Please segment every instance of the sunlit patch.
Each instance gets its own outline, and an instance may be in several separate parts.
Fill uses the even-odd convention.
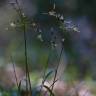
[[[16,25],[13,21],[12,23],[11,21],[10,26],[15,28],[16,26]]]

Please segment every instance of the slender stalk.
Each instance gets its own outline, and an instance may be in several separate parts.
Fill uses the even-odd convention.
[[[26,70],[26,90],[28,93],[28,85],[29,85],[30,89],[30,93],[31,91],[31,85],[29,72],[28,64],[27,51],[27,43],[26,30],[26,26],[25,22],[21,21],[25,24],[23,25],[24,37],[24,41],[25,53],[25,58]],[[27,80],[28,78],[28,82]],[[29,83],[29,84],[28,84],[28,83]]]
[[[54,84],[58,81],[58,79],[56,80],[51,84],[49,88],[50,88],[50,90],[53,85]],[[44,94],[44,96],[46,96],[47,92],[47,90]]]
[[[28,84],[27,83],[28,83],[27,79],[28,75],[28,70],[27,57],[27,45],[26,36],[26,32],[25,23],[23,27],[24,31],[23,29],[24,33],[24,41],[25,53],[25,59],[26,69],[26,90],[28,93]]]
[[[63,50],[63,46],[60,53],[60,55],[57,67],[56,68],[55,75],[53,80],[52,89],[51,89],[53,92],[53,88],[55,83],[58,70],[60,63],[61,58]],[[51,96],[51,94],[49,95]]]
[[[16,81],[17,87],[18,89],[19,87],[18,81],[16,73],[15,64],[14,64],[12,56],[11,55],[11,60],[13,65],[13,69]]]
[[[30,82],[29,68],[28,68],[28,58],[27,58],[27,36],[26,36],[26,20],[25,20],[25,17],[23,16],[22,11],[21,9],[18,0],[15,0],[15,3],[17,5],[17,8],[15,8],[16,12],[17,12],[20,18],[20,22],[22,24],[21,27],[23,32],[24,32],[24,50],[26,50],[24,51],[24,55],[25,55],[25,63],[26,64],[25,67],[26,67],[26,92],[28,92],[29,91],[28,89],[28,87],[30,87],[30,92],[31,92],[31,82]],[[17,9],[17,8],[19,8]],[[29,86],[28,86],[29,85]]]
[[[46,65],[45,65],[43,78],[40,90],[40,94],[39,95],[41,96],[41,92],[43,87],[46,80],[45,81],[46,71],[47,70],[50,58],[51,52],[49,52],[49,54]]]

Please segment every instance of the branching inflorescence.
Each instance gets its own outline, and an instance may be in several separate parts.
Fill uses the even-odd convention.
[[[39,26],[33,19],[31,23],[29,19],[28,21],[27,15],[26,17],[24,13],[23,13],[19,3],[18,0],[13,1],[15,2],[10,2],[10,3],[16,11],[19,17],[19,22],[16,22],[16,25],[13,21],[10,25],[12,26],[10,27],[14,27],[22,29],[22,30],[24,34],[24,42],[25,56],[26,72],[26,91],[30,91],[30,95],[31,96],[32,96],[32,92],[31,91],[32,91],[30,79],[29,70],[28,60],[27,53],[27,38],[26,33],[28,26],[30,26],[34,28],[36,30],[34,31],[39,31],[39,35],[38,33],[37,38],[42,42],[44,42],[42,35],[42,28],[37,27]],[[69,30],[79,32],[78,28],[76,27],[75,26],[75,25],[70,26],[70,23],[72,23],[71,21],[67,21],[65,20],[63,15],[58,13],[55,10],[56,6],[54,3],[53,7],[54,8],[50,11],[46,13],[39,13],[42,15],[46,15],[53,16],[58,21],[60,30],[65,31],[63,32],[71,31]],[[63,47],[65,39],[66,38],[61,38],[61,47],[62,47],[59,55],[57,54],[58,59],[59,57],[58,63],[55,70],[55,77],[54,75],[52,86],[51,84],[50,88],[44,85],[45,80],[46,82],[47,77],[53,73],[53,71],[46,74],[46,71],[48,67],[50,57],[50,53],[49,55],[46,66],[44,72],[44,74],[41,86],[40,92],[41,92],[43,87],[44,87],[49,91],[50,95],[50,96],[54,96],[53,92],[53,88],[56,81],[57,81],[56,77],[57,75],[58,67],[60,66],[60,62],[64,48],[63,49],[64,45]],[[57,41],[55,40],[59,37],[57,36],[53,37],[55,38],[51,38],[52,39],[48,42],[50,42],[50,46],[52,46],[49,48],[52,48],[56,49],[57,45],[58,46],[55,41]],[[18,85],[17,83],[18,89],[20,89],[20,87],[21,81]],[[52,28],[51,26],[51,30],[54,30],[53,26]],[[15,66],[14,68],[14,73],[15,71]],[[54,39],[54,41],[52,40]],[[28,86],[29,85],[31,86]]]

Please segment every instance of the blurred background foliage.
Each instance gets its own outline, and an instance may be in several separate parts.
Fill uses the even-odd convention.
[[[96,0],[18,0],[23,13],[25,14],[30,22],[32,21],[32,25],[28,25],[27,31],[26,29],[27,43],[27,51],[29,68],[30,72],[36,72],[36,74],[40,72],[42,73],[45,66],[50,55],[50,58],[48,68],[49,70],[55,68],[58,61],[58,56],[56,55],[60,54],[60,53],[62,46],[62,39],[64,39],[64,43],[63,44],[64,50],[63,54],[64,54],[63,58],[65,58],[62,62],[61,66],[66,66],[66,68],[60,70],[65,71],[65,72],[62,77],[65,78],[66,74],[73,80],[78,78],[80,80],[87,78],[91,78],[92,80],[96,80],[96,73],[95,69],[96,65],[96,35]],[[5,0],[0,0],[0,67],[5,66],[11,62],[15,62],[15,64],[24,69],[25,68],[24,45],[24,37],[22,30],[19,28],[14,28],[15,26],[15,22],[19,21],[18,20],[18,15],[11,5],[10,6],[9,1]],[[59,21],[56,17],[52,15],[48,15],[48,13],[52,11],[53,9],[58,15],[63,16],[64,20]],[[72,27],[76,26],[80,32],[75,32],[69,28],[68,30],[64,30],[68,27]],[[54,41],[57,45],[56,44],[56,49],[52,49],[52,45],[51,42],[54,43]],[[10,2],[15,2],[11,0],[10,0]],[[63,23],[66,21],[68,23]],[[59,27],[64,27],[62,28]],[[12,60],[11,58],[12,55]]]

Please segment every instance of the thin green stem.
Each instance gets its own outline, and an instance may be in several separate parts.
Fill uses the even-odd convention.
[[[21,27],[23,32],[24,32],[24,48],[25,52],[24,50],[25,60],[25,62],[26,66],[25,64],[26,70],[26,89],[27,93],[29,91],[28,88],[29,87],[30,87],[30,93],[31,91],[31,85],[29,71],[28,64],[27,51],[27,42],[26,29],[26,22],[25,18],[22,13],[22,11],[19,4],[18,0],[15,0],[15,2],[17,6],[18,7],[14,9],[17,11],[17,12],[20,18],[20,23],[22,23]],[[18,9],[17,10],[17,8],[18,8]],[[28,80],[28,81],[27,82],[27,80]],[[28,85],[29,85],[30,86],[28,86]]]
[[[54,84],[55,80],[56,82],[56,78],[58,70],[60,63],[61,58],[63,50],[63,46],[60,53],[60,55],[57,67],[56,68],[55,75],[53,81],[52,89],[51,89],[53,92]],[[51,94],[49,95],[51,96]]]
[[[27,51],[27,43],[26,30],[26,26],[25,22],[23,22],[24,24],[23,28],[24,34],[24,41],[25,53],[25,58],[26,70],[26,91],[28,91],[28,84],[30,88],[30,93],[31,91],[31,84],[29,72],[28,64]],[[28,78],[28,82],[27,80]]]
[[[12,56],[10,57],[13,65],[13,69],[16,81],[17,87],[19,90],[19,86],[17,77],[15,65],[13,61],[13,57]]]
[[[43,87],[46,80],[45,78],[47,69],[48,67],[49,62],[51,53],[50,51],[49,54],[46,65],[45,66],[43,78],[41,86],[40,93],[39,95],[41,96],[41,92]]]

